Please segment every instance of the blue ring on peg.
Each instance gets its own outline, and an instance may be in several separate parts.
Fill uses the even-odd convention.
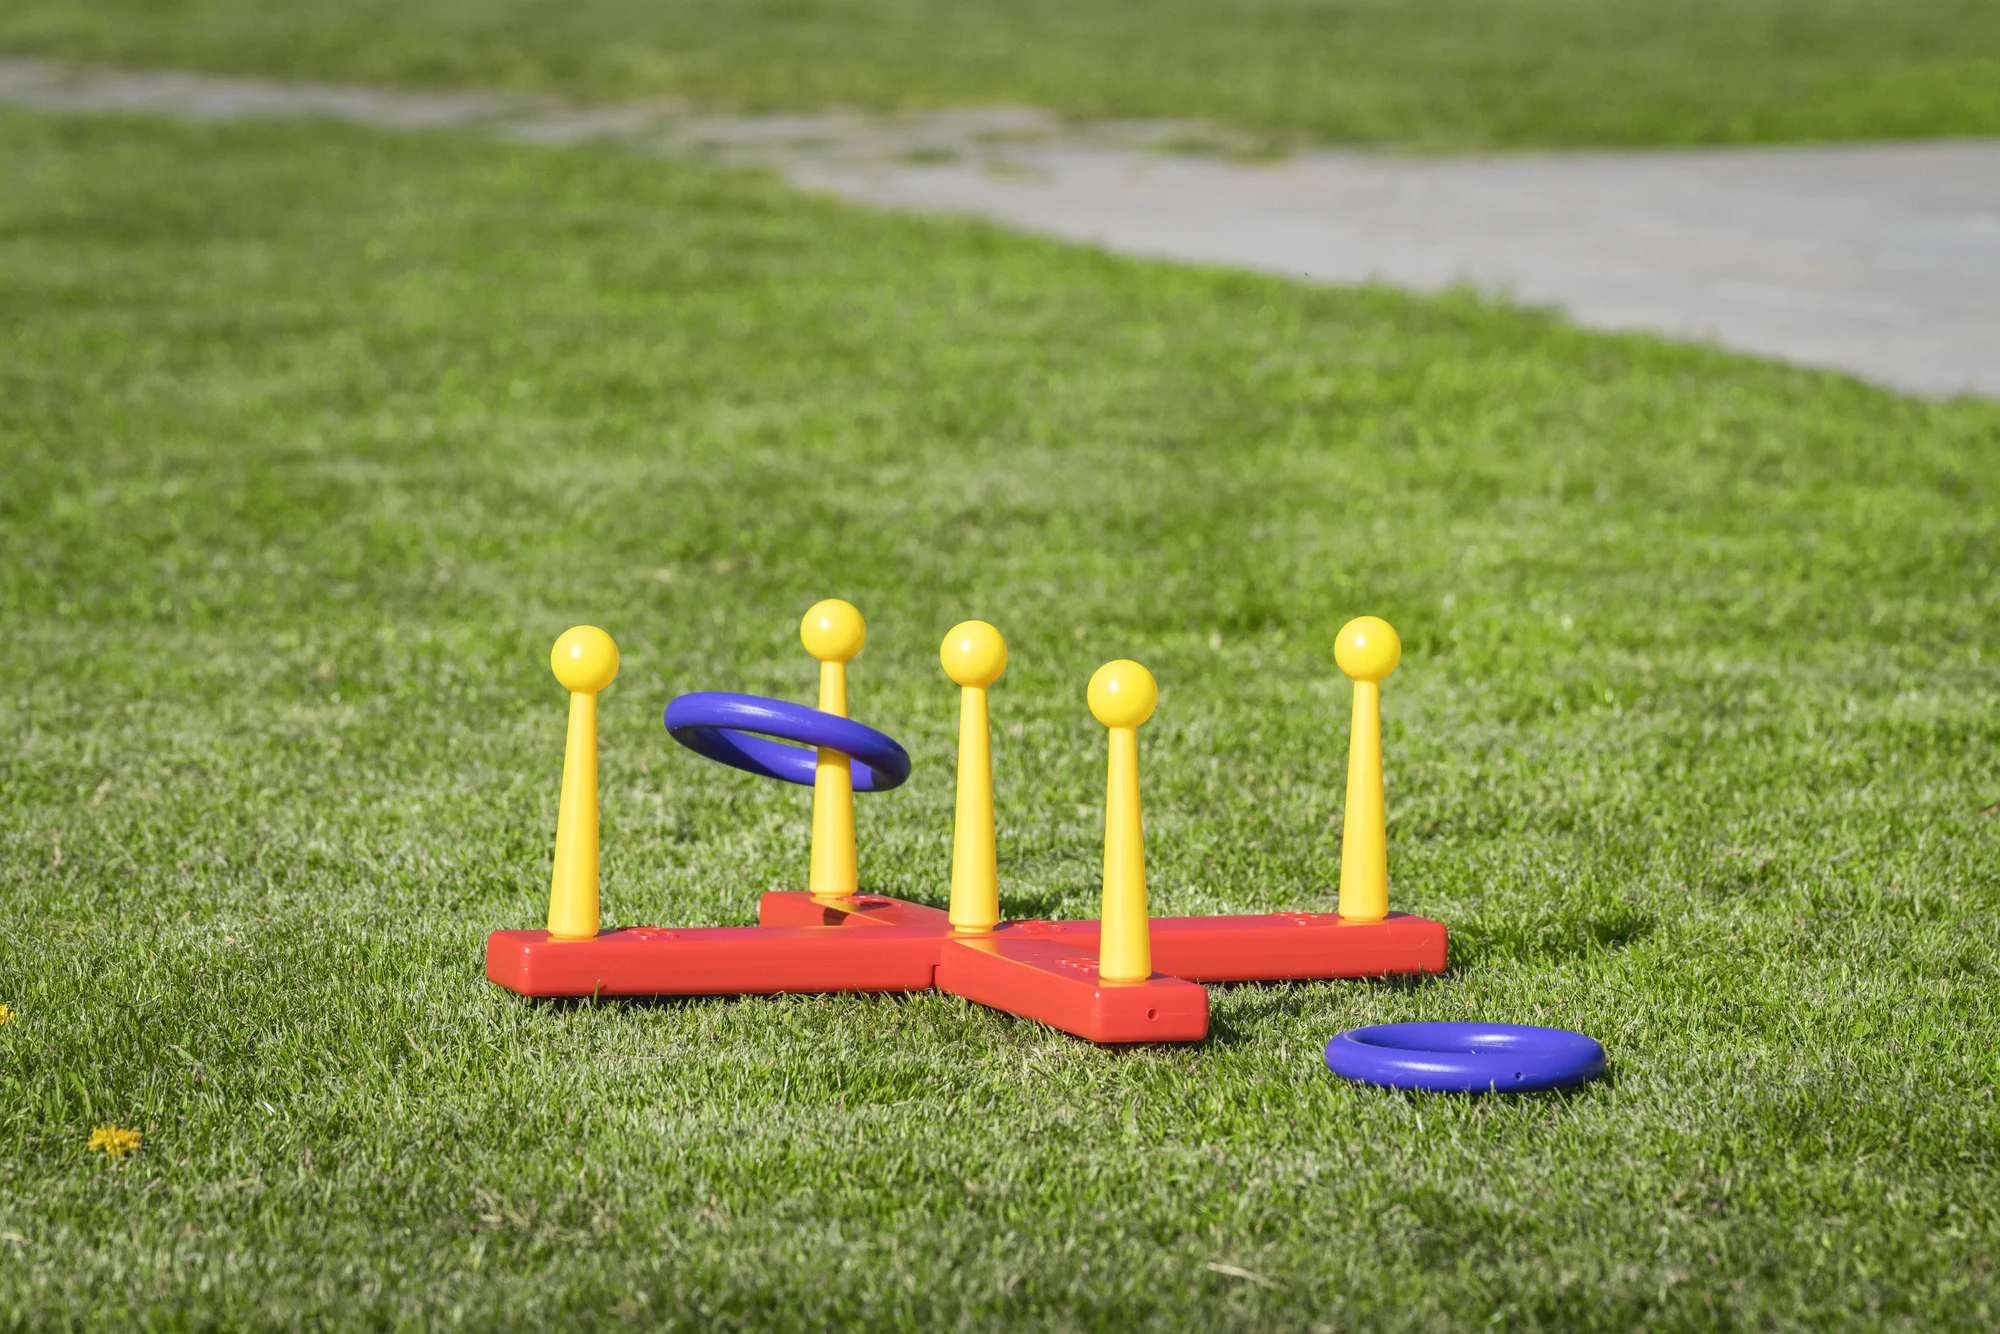
[[[888,735],[849,719],[793,702],[728,692],[696,692],[678,696],[667,705],[664,716],[666,728],[677,742],[706,758],[758,775],[807,786],[815,783],[818,747],[826,747],[849,755],[855,792],[886,791],[901,785],[909,776],[912,761],[903,747]]]
[[[1606,1057],[1602,1045],[1586,1035],[1562,1029],[1536,1026],[1459,1022],[1414,1022],[1357,1028],[1337,1034],[1325,1047],[1325,1060],[1331,1072],[1353,1080],[1386,1087],[1460,1093],[1543,1091],[1577,1085],[1603,1075]]]

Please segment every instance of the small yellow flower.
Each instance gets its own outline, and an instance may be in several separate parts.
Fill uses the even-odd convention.
[[[141,1133],[135,1130],[109,1126],[102,1126],[93,1130],[87,1146],[88,1151],[102,1150],[110,1158],[120,1157],[139,1147],[141,1140]]]
[[[0,1004],[0,1027],[4,1027],[13,1021],[13,1013],[10,1007],[4,1004]]]

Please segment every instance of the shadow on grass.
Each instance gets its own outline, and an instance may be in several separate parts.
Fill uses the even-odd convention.
[[[1295,1019],[1306,1002],[1306,989],[1337,981],[1343,988],[1358,987],[1409,993],[1453,979],[1450,968],[1445,973],[1364,978],[1222,982],[1203,983],[1213,993],[1227,993],[1233,1002],[1223,1014],[1211,1010],[1209,1042],[1226,1048],[1249,1040],[1271,1022]]]
[[[615,1005],[643,1009],[678,1011],[736,1002],[762,993],[718,993],[687,995],[610,995],[588,996],[522,997],[538,1010],[569,1011]]]
[[[1559,1088],[1521,1091],[1505,1089],[1488,1089],[1462,1093],[1414,1089],[1404,1089],[1353,1081],[1357,1086],[1373,1089],[1385,1095],[1399,1098],[1419,1105],[1440,1100],[1476,1099],[1501,1103],[1532,1102],[1566,1106],[1585,1097],[1593,1090],[1601,1087],[1614,1088],[1621,1082],[1622,1073],[1616,1064],[1608,1060],[1604,1072],[1598,1076],[1582,1083]]]
[[[1002,920],[1057,920],[1066,906],[1080,896],[1076,893],[1059,889],[1052,889],[1036,892],[1006,892],[999,897]]]

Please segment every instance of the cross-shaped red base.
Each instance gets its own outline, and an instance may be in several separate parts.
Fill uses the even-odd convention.
[[[1153,976],[1135,983],[1104,982],[1097,975],[1098,922],[1027,920],[1004,923],[990,933],[957,933],[939,909],[873,894],[830,902],[791,890],[764,894],[757,927],[615,929],[587,940],[553,941],[546,931],[496,931],[488,938],[487,977],[498,985],[532,996],[745,994],[795,992],[944,990],[1100,1042],[1197,1040],[1207,1032],[1207,994],[1201,982],[1299,980],[1442,972],[1448,935],[1442,923],[1402,913],[1369,923],[1344,921],[1338,914],[1300,912],[1150,919]]]

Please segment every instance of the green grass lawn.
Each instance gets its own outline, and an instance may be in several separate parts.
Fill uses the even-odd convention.
[[[203,128],[7,117],[0,132],[0,1005],[0,1328],[387,1326],[890,1328],[1932,1327],[1994,1320],[2000,1076],[2000,404],[1910,401],[1845,380],[1637,337],[1604,337],[1468,296],[1422,299],[1122,260],[960,223],[871,215],[691,165],[304,126]],[[917,758],[906,789],[860,801],[864,884],[941,904],[948,874],[956,700],[935,651],[953,621],[990,618],[1014,645],[995,703],[1004,909],[1015,916],[1095,910],[1104,735],[1083,704],[1089,672],[1117,655],[1145,661],[1164,689],[1141,745],[1156,912],[1328,908],[1335,894],[1348,688],[1331,661],[1333,631],[1362,611],[1388,616],[1407,646],[1386,693],[1393,903],[1451,925],[1453,969],[1429,983],[1217,987],[1205,1044],[1107,1051],[944,995],[535,1004],[482,980],[483,935],[543,918],[565,708],[546,656],[559,630],[589,620],[618,636],[625,667],[603,701],[606,919],[618,923],[746,923],[761,890],[804,883],[809,795],[699,762],[663,734],[662,704],[689,688],[812,696],[796,620],[821,596],[850,597],[872,621],[853,701]],[[1612,1075],[1573,1095],[1482,1101],[1373,1092],[1331,1078],[1319,1046],[1344,1026],[1420,1017],[1550,1022],[1602,1038]],[[115,1163],[85,1149],[97,1125],[138,1129],[143,1147]]]
[[[1634,145],[2000,134],[2000,6],[1989,0],[1298,0],[305,0],[16,0],[0,12],[0,48],[20,53],[365,81],[512,87],[593,99],[672,94],[749,108],[1026,102],[1085,117],[1201,117],[1252,131],[1280,144],[1313,139],[1452,149],[1546,145]]]

